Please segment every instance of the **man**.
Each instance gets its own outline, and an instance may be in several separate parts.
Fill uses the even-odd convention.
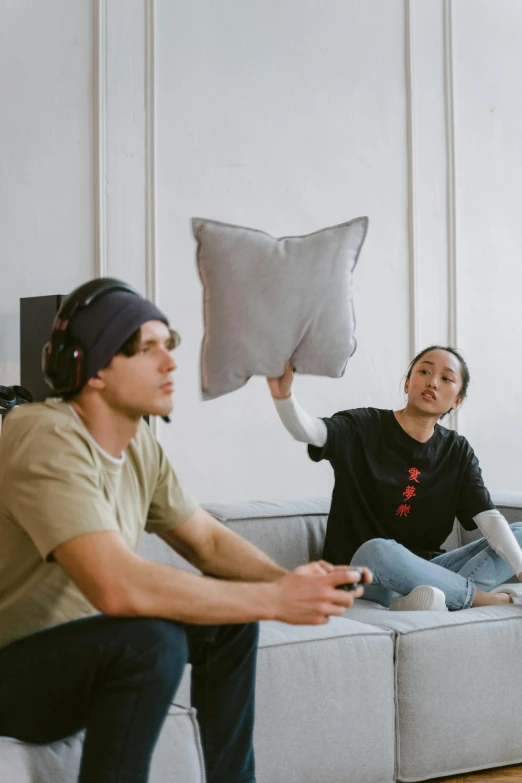
[[[362,592],[361,586],[351,593],[335,588],[341,584],[372,580],[369,571],[335,567],[321,560],[288,572],[204,511],[181,485],[143,418],[148,415],[168,416],[172,408],[174,360],[171,352],[179,340],[165,316],[150,302],[122,282],[106,279],[86,283],[66,298],[55,321],[52,336],[44,351],[44,371],[60,398],[21,407],[8,415],[0,440],[0,735],[46,744],[86,728],[79,780],[83,783],[146,783],[152,752],[187,661],[193,664],[192,699],[198,715],[209,783],[250,783],[255,780],[252,742],[257,621],[269,618],[296,624],[325,623],[330,615],[341,615]],[[203,573],[197,575],[143,559],[135,553],[143,530],[155,533]]]

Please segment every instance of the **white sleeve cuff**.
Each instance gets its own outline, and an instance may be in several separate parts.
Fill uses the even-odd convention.
[[[510,565],[516,576],[522,572],[522,550],[507,521],[503,515],[496,509],[492,509],[480,513],[473,518],[480,530],[491,546],[504,561]]]

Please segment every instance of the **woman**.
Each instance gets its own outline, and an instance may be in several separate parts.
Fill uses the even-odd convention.
[[[329,460],[336,474],[323,555],[331,563],[365,563],[373,573],[373,583],[365,588],[365,598],[395,609],[462,609],[474,606],[506,604],[521,600],[509,585],[491,593],[515,574],[522,578],[522,522],[509,526],[492,501],[483,481],[477,458],[465,437],[438,425],[438,420],[459,407],[466,397],[470,376],[464,358],[454,349],[430,345],[412,360],[403,387],[408,400],[404,409],[396,411],[367,408],[342,411],[327,419],[312,418],[301,408],[292,392],[293,370],[287,365],[284,376],[267,380],[282,422],[295,439],[307,443],[312,461]],[[467,531],[478,527],[485,537],[446,554],[439,549],[453,528],[455,516]]]

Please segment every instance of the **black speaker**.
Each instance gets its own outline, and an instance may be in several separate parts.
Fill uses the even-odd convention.
[[[50,338],[55,316],[65,295],[48,295],[50,296],[26,297],[20,299],[20,384],[31,393],[35,402],[42,401],[53,394],[51,389],[44,380],[42,369],[42,350],[44,345]]]

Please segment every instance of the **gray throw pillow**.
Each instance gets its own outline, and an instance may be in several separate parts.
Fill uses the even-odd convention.
[[[193,217],[192,228],[197,244],[197,263],[204,290],[204,335],[201,357],[201,383],[203,399],[208,400],[242,388],[253,375],[275,377],[283,374],[285,365],[290,360],[297,373],[339,377],[343,375],[348,360],[355,350],[355,319],[352,298],[352,273],[368,229],[368,217],[359,218],[303,236],[275,238],[261,231]]]

